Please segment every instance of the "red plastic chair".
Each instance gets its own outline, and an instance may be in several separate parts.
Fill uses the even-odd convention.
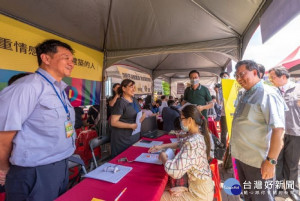
[[[221,184],[220,176],[219,172],[218,163],[217,159],[213,159],[211,163],[210,162],[210,167],[212,171],[212,179],[214,180],[215,186],[215,191],[214,198],[218,201],[222,201],[221,191],[220,182]]]
[[[87,167],[92,159],[92,153],[89,146],[89,142],[93,139],[98,137],[98,135],[96,131],[94,130],[83,130],[85,131],[81,131],[79,135],[77,136],[76,143],[75,141],[76,147],[75,154],[78,154],[84,162]],[[100,157],[101,156],[101,152],[100,147],[97,147],[94,151],[96,155]]]

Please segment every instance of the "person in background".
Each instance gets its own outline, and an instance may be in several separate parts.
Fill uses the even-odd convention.
[[[156,114],[152,114],[154,113],[151,111],[151,104],[146,104],[142,110],[145,114],[145,118],[155,115]]]
[[[118,94],[120,94],[120,97],[117,101],[112,112],[111,121],[111,126],[112,131],[111,136],[111,156],[114,157],[121,153],[140,139],[140,132],[133,135],[133,131],[138,127],[136,121],[137,115],[141,110],[141,108],[137,101],[134,97],[135,87],[135,82],[129,79],[124,79],[121,84],[119,88]],[[144,113],[140,120],[141,123],[144,119],[145,115]]]
[[[180,100],[179,98],[180,105],[182,102],[183,100],[184,102],[184,95],[180,95]]]
[[[117,100],[120,96],[118,93],[118,90],[120,86],[120,83],[115,83],[112,88],[112,93],[113,93],[111,97],[108,98],[107,103],[108,101],[107,108],[107,119],[109,119],[111,115],[112,110]]]
[[[30,74],[31,73],[20,73],[18,74],[17,74],[11,77],[8,82],[8,86],[9,86],[15,82],[17,80],[21,78]]]
[[[153,104],[151,110],[154,114],[158,114],[159,112],[159,108],[162,104],[162,101],[159,99],[158,99],[154,102],[154,106]]]
[[[76,107],[74,108],[75,112],[75,127],[74,125],[75,129],[83,128],[82,127],[84,126],[83,122],[84,116],[84,112],[82,108],[80,107]]]
[[[265,72],[265,67],[261,64],[257,64],[259,69],[259,75],[260,79],[263,79]]]
[[[95,122],[95,120],[96,120],[100,110],[100,105],[94,105],[90,107],[87,114],[87,123],[91,124],[89,125],[94,125],[98,123],[99,122]]]
[[[208,112],[208,117],[211,117],[215,120],[213,121],[219,121],[221,117],[221,112],[222,106],[218,105],[217,101],[216,100],[216,96],[212,95],[211,98],[212,96],[212,102],[214,103],[214,107],[209,109]]]
[[[197,107],[206,119],[207,117],[207,111],[208,109],[213,107],[213,103],[211,101],[211,96],[209,91],[208,88],[200,84],[200,74],[198,71],[194,70],[193,70],[189,72],[189,77],[191,81],[191,86],[186,88],[184,92],[184,101],[180,104],[184,105],[187,102],[193,104],[195,104],[199,107]]]
[[[174,97],[170,95],[169,98],[169,100],[174,100]]]
[[[282,138],[284,133],[285,124],[284,119],[284,113],[286,106],[281,96],[270,86],[263,84],[259,77],[258,65],[254,61],[248,60],[244,60],[237,63],[235,77],[237,81],[245,90],[241,97],[236,108],[232,124],[232,134],[230,142],[231,154],[235,159],[239,178],[244,194],[245,200],[274,201],[273,189],[266,184],[272,182],[275,172],[275,168],[278,156],[282,148],[283,144]],[[255,189],[253,185],[248,189],[243,184],[254,184],[257,181],[261,181],[262,189]]]
[[[200,201],[198,200],[212,201],[214,193],[214,185],[208,160],[210,156],[210,138],[206,120],[200,113],[195,105],[188,105],[182,109],[181,116],[181,126],[182,130],[188,132],[188,136],[184,138],[182,142],[179,142],[154,146],[149,149],[150,153],[169,148],[175,149],[180,148],[180,150],[173,160],[169,160],[164,150],[160,153],[159,158],[162,162],[166,171],[171,178],[179,179],[187,173],[188,177],[188,188],[184,187],[171,188],[170,191],[165,191],[161,197],[161,201],[174,200],[181,201],[179,200]],[[201,132],[199,128],[199,127],[201,127]]]
[[[161,116],[162,112],[162,111],[164,107],[168,107],[167,100],[166,101],[166,97],[167,96],[163,95],[161,97],[161,105],[159,107],[159,113]]]
[[[138,98],[137,100],[139,105],[140,105],[140,106],[142,109],[144,105],[143,100],[142,98]]]
[[[7,87],[0,92],[0,102],[2,110],[0,114],[0,180],[0,185],[5,183],[6,197],[6,201],[35,200],[52,201],[67,190],[68,179],[68,158],[74,153],[75,147],[75,132],[73,126],[75,122],[75,112],[68,99],[65,89],[68,85],[61,80],[70,75],[74,67],[73,60],[73,49],[67,44],[57,40],[47,40],[36,47],[37,58],[39,67],[36,72],[21,78],[11,85]]]
[[[165,107],[162,112],[163,126],[163,130],[167,132],[171,132],[169,131],[174,130],[174,125],[175,119],[179,117],[180,116],[180,112],[179,111],[174,105],[175,101],[173,100],[168,100],[168,107]]]
[[[221,133],[221,141],[227,148],[227,135],[228,131],[226,118],[225,111],[224,99],[223,94],[222,87],[221,83],[215,85],[214,89],[216,93],[216,99],[218,106],[221,106],[221,115],[220,119]],[[223,72],[221,73],[220,74],[220,78],[223,79],[229,79],[230,77],[228,72]]]
[[[288,186],[288,182],[294,182],[294,189],[287,189],[289,196],[294,200],[300,200],[299,192],[298,173],[298,169],[300,154],[299,148],[300,142],[300,84],[293,82],[289,80],[290,75],[287,69],[283,66],[279,66],[269,70],[269,79],[274,85],[274,86],[278,87],[289,109],[288,111],[285,111],[285,127],[286,131],[284,137],[284,146],[280,153],[278,158],[278,162],[276,168],[276,178],[278,181],[282,181],[282,185]],[[283,192],[283,186],[278,190]],[[280,194],[280,192],[277,193]]]
[[[177,98],[173,99],[175,100],[175,105],[177,106],[179,103],[179,99]]]
[[[150,100],[152,99],[151,95],[147,95],[145,99],[145,106],[147,104],[151,104],[152,101]]]

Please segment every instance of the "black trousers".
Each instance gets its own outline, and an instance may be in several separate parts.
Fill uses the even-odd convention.
[[[61,161],[46,165],[34,167],[24,167],[12,165],[10,168],[6,178],[5,188],[6,194],[6,201],[52,201],[67,190],[68,180],[68,162],[66,159]]]
[[[300,155],[300,136],[294,136],[286,134],[284,136],[284,146],[279,155],[278,159],[278,163],[276,167],[276,179],[279,180],[284,180],[287,181],[285,182],[294,181],[294,189],[297,193],[299,192],[298,175],[298,167]],[[287,191],[293,191],[293,189],[287,188]]]
[[[226,147],[227,132],[228,132],[226,120],[226,116],[221,116],[220,122],[221,130],[221,141]]]
[[[243,191],[242,192],[244,195],[245,201],[275,201],[273,194],[274,190],[274,185],[271,184],[275,183],[273,179],[265,180],[262,179],[261,170],[261,168],[258,168],[250,166],[236,159],[236,162],[240,183]],[[268,188],[266,188],[266,183],[268,184],[269,182]],[[257,184],[261,182],[261,185],[257,185]],[[257,187],[260,186],[259,188]]]

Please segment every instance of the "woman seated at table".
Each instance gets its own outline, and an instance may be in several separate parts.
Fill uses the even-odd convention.
[[[188,188],[182,187],[175,187],[163,193],[161,200],[201,200],[209,201],[213,200],[214,190],[214,185],[208,160],[210,152],[210,138],[208,132],[206,120],[197,109],[197,107],[193,105],[188,105],[182,110],[180,118],[181,118],[181,127],[183,131],[187,131],[188,135],[181,142],[166,144],[155,146],[149,149],[149,152],[155,152],[167,148],[180,148],[180,151],[173,160],[168,160],[167,155],[163,152],[160,153],[159,158],[163,163],[166,171],[168,175],[175,179],[180,179],[186,172],[188,176]],[[199,130],[199,126],[201,126],[201,131]]]
[[[112,131],[111,136],[111,153],[112,157],[115,157],[140,139],[140,134],[139,132],[133,135],[132,136],[133,130],[137,129],[136,119],[137,115],[141,110],[140,106],[137,101],[134,97],[135,87],[135,82],[129,79],[126,79],[122,81],[121,85],[118,90],[121,98],[119,98],[114,106],[112,113],[111,120]],[[145,117],[144,113],[140,120],[141,123]]]

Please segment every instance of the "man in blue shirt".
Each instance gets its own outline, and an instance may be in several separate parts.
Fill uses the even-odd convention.
[[[38,59],[39,69],[34,73],[21,78],[0,92],[0,103],[2,110],[0,117],[0,185],[5,184],[6,196],[7,201],[28,200],[35,200],[52,201],[65,191],[68,183],[68,173],[67,158],[72,155],[75,149],[75,136],[74,132],[75,114],[74,110],[70,103],[64,90],[68,86],[62,80],[62,78],[70,75],[74,67],[73,60],[73,50],[69,45],[56,40],[47,40],[37,46],[36,49]]]
[[[268,185],[272,182],[274,176],[277,159],[283,144],[282,138],[284,133],[285,124],[284,119],[284,113],[286,106],[283,99],[272,87],[263,84],[259,77],[258,65],[254,61],[246,60],[237,62],[235,77],[237,81],[245,90],[241,97],[236,108],[232,124],[232,134],[230,142],[232,155],[236,160],[239,179],[244,193],[245,200],[274,201],[272,186]],[[260,183],[262,187],[258,189],[254,184]]]

